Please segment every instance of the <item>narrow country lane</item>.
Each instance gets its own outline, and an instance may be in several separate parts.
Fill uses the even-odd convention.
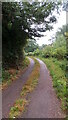
[[[29,106],[28,104],[27,111],[20,117],[23,118],[64,118],[65,116],[65,115],[61,109],[60,107],[60,103],[58,99],[57,98],[55,91],[52,84],[52,79],[46,66],[41,60],[37,59],[39,61],[40,65],[40,74],[39,83],[37,87],[34,92],[33,91],[30,95],[29,93],[29,98],[31,98],[30,101],[31,99]]]
[[[33,69],[34,65],[34,61],[30,58],[29,57],[30,63],[30,64],[28,68],[23,75],[20,76],[18,80],[14,81],[11,85],[12,86],[10,86],[6,89],[2,91],[2,118],[7,118],[8,116],[9,111],[11,107],[12,105],[13,107],[13,105],[17,98],[18,99],[19,98],[21,90],[23,86],[27,80],[29,76]]]

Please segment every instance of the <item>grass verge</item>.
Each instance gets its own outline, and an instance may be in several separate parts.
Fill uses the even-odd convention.
[[[26,57],[23,61],[21,66],[18,70],[16,69],[10,68],[12,69],[6,70],[2,70],[2,87],[0,89],[4,89],[9,85],[13,82],[12,81],[16,80],[21,74],[21,73],[25,73],[24,72],[27,68],[30,63],[29,59]]]
[[[34,68],[27,81],[25,85],[23,86],[20,97],[17,101],[16,99],[16,102],[15,102],[13,107],[11,107],[9,115],[9,118],[14,118],[15,116],[15,118],[19,116],[19,115],[25,111],[26,105],[28,105],[29,101],[29,100],[26,99],[27,94],[33,91],[37,85],[38,84],[38,80],[40,71],[39,72],[40,68],[40,65],[38,61],[34,58],[33,58],[35,62],[35,64]]]
[[[58,97],[61,101],[61,107],[64,111],[65,110],[67,109],[67,105],[66,101],[68,101],[67,97],[66,96],[66,82],[67,80],[65,76],[66,75],[65,72],[66,61],[64,60],[58,61],[57,59],[53,58],[41,58],[47,66],[50,71],[50,73],[53,79],[53,86],[55,89]]]

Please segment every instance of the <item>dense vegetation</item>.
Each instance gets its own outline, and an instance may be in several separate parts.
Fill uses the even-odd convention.
[[[68,99],[66,99],[67,94],[66,89],[67,74],[68,66],[66,65],[67,61],[68,50],[65,49],[68,48],[67,43],[68,45],[68,24],[66,27],[64,26],[61,30],[61,31],[56,33],[55,39],[51,45],[45,45],[41,47],[39,47],[34,39],[34,37],[41,37],[42,35],[41,33],[46,31],[47,30],[51,30],[52,28],[52,23],[56,21],[56,19],[54,15],[52,14],[56,7],[58,11],[58,8],[57,3],[51,2],[41,2],[43,3],[35,2],[29,3],[28,1],[27,3],[23,2],[18,3],[16,2],[7,2],[2,4],[2,44],[3,48],[2,52],[3,56],[3,77],[3,81],[9,81],[7,80],[11,79],[12,73],[11,74],[8,72],[9,68],[13,68],[20,69],[18,68],[22,65],[22,61],[23,59],[23,67],[28,65],[28,60],[24,59],[25,58],[24,53],[30,53],[27,55],[31,55],[39,57],[45,62],[50,71],[50,73],[53,79],[53,86],[55,87],[57,94],[57,96],[61,99],[62,103],[62,107],[64,110],[67,109],[68,105],[66,106],[67,103],[64,101],[67,101],[68,103]],[[13,76],[15,78],[18,71],[16,70]],[[66,9],[65,7],[65,3],[64,6],[65,10]],[[67,28],[67,32],[66,29],[64,29]],[[26,65],[24,65],[25,62]],[[68,89],[67,90],[68,92]]]
[[[35,39],[29,39],[28,42],[25,47],[25,52],[28,54],[30,54],[30,52],[34,52],[35,50],[39,48],[39,45],[37,44]]]
[[[53,82],[53,87],[55,88],[56,92],[56,93],[58,97],[61,101],[61,106],[63,110],[64,110],[68,109],[68,105],[66,103],[66,99],[68,102],[66,95],[67,97],[66,84],[67,81],[66,76],[66,71],[65,73],[66,67],[65,68],[66,64],[66,60],[64,60],[58,61],[57,59],[53,58],[48,58],[50,59],[46,58],[39,58],[42,59],[47,66],[50,71],[50,75],[52,76]]]
[[[66,70],[68,70],[67,61],[67,53],[68,55],[67,50],[67,38],[68,40],[67,35],[67,31],[68,29],[64,29],[66,28],[66,26],[62,26],[64,27],[60,30],[61,31],[56,33],[55,39],[51,45],[42,45],[44,46],[40,48],[42,49],[38,49],[33,52],[32,55],[34,55],[38,57],[44,61],[50,71],[50,73],[53,79],[53,86],[54,86],[58,97],[60,98],[62,106],[62,109],[65,110],[68,108],[67,102],[65,101],[68,101],[67,96],[66,98],[68,89],[67,86],[67,75],[68,71]]]
[[[61,33],[63,32],[57,32],[56,35],[55,39],[57,40],[54,40],[52,44],[49,45],[45,45],[41,48],[43,49],[38,50],[37,48],[36,52],[35,50],[33,54],[36,55],[40,55],[40,56],[45,58],[52,57],[57,58],[59,61],[59,59],[63,59],[66,58],[67,53],[66,50],[66,44],[67,42],[65,38],[64,34]],[[64,30],[64,27],[63,28]]]
[[[3,69],[2,72],[2,88],[0,89],[5,89],[9,84],[10,86],[12,82],[18,79],[20,75],[24,73],[30,63],[29,59],[26,57],[25,57],[23,61],[22,60],[21,65],[18,70],[14,68],[7,69]],[[1,82],[1,81],[0,80],[0,82]]]
[[[21,61],[24,57],[24,48],[27,42],[27,39],[30,38],[34,38],[34,36],[38,37],[43,36],[39,33],[41,32],[45,32],[44,31],[52,29],[52,25],[51,24],[56,21],[56,19],[54,15],[52,15],[53,12],[56,7],[58,9],[57,3],[53,2],[31,2],[33,3],[25,2],[4,2],[2,5],[2,45],[3,49],[2,51],[3,59],[2,57],[3,67],[6,69],[8,69],[8,67],[12,67],[14,66],[18,67],[19,64],[20,66]],[[47,21],[46,18],[47,18],[49,17],[49,18]]]

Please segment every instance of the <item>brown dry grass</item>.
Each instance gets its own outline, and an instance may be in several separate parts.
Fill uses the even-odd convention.
[[[21,112],[25,110],[24,107],[25,109],[25,105],[28,105],[28,101],[25,99],[18,99],[14,104],[13,108],[12,106],[11,108],[10,112],[11,111],[9,114],[10,118],[13,118],[20,115]]]
[[[19,116],[22,112],[23,113],[26,107],[27,104],[28,106],[29,100],[26,100],[26,97],[28,93],[32,92],[37,85],[38,84],[38,80],[40,72],[40,65],[36,59],[34,58],[33,58],[35,62],[35,64],[34,68],[27,81],[25,85],[23,86],[21,94],[21,98],[15,102],[14,106],[12,107],[11,108],[9,115],[10,118],[13,117],[11,118]],[[23,101],[23,102],[22,103],[22,101]]]

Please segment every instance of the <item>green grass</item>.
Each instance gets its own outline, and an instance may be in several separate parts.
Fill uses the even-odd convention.
[[[13,118],[20,115],[20,112],[23,112],[25,109],[25,105],[29,103],[28,102],[26,99],[21,99],[23,98],[16,100],[16,101],[13,107],[12,106],[10,111],[11,111],[9,114],[10,118]]]
[[[19,116],[19,115],[25,111],[26,105],[28,105],[29,101],[30,100],[26,100],[26,98],[27,94],[33,91],[37,85],[38,84],[38,80],[40,71],[40,65],[38,61],[34,58],[33,58],[35,62],[35,65],[33,70],[28,79],[26,83],[23,87],[21,92],[20,97],[17,101],[16,99],[14,106],[11,107],[9,115],[10,118],[14,118],[15,116],[15,118]]]
[[[50,71],[50,75],[52,76],[53,80],[53,86],[55,89],[58,97],[61,101],[61,107],[64,111],[65,110],[68,108],[66,104],[66,102],[68,99],[66,97],[66,93],[67,95],[66,90],[66,82],[67,80],[65,76],[66,76],[65,70],[66,66],[65,68],[66,64],[66,60],[62,60],[58,61],[57,59],[53,58],[48,58],[44,59],[46,58],[41,58],[47,66]]]
[[[27,56],[22,63],[22,69],[23,69],[29,65],[30,62]]]
[[[38,83],[39,72],[40,66],[38,62],[35,58],[33,58],[35,62],[35,65],[33,70],[31,74],[28,79],[28,80],[24,86],[21,93],[21,96],[24,96],[28,93],[34,90],[34,89]]]

